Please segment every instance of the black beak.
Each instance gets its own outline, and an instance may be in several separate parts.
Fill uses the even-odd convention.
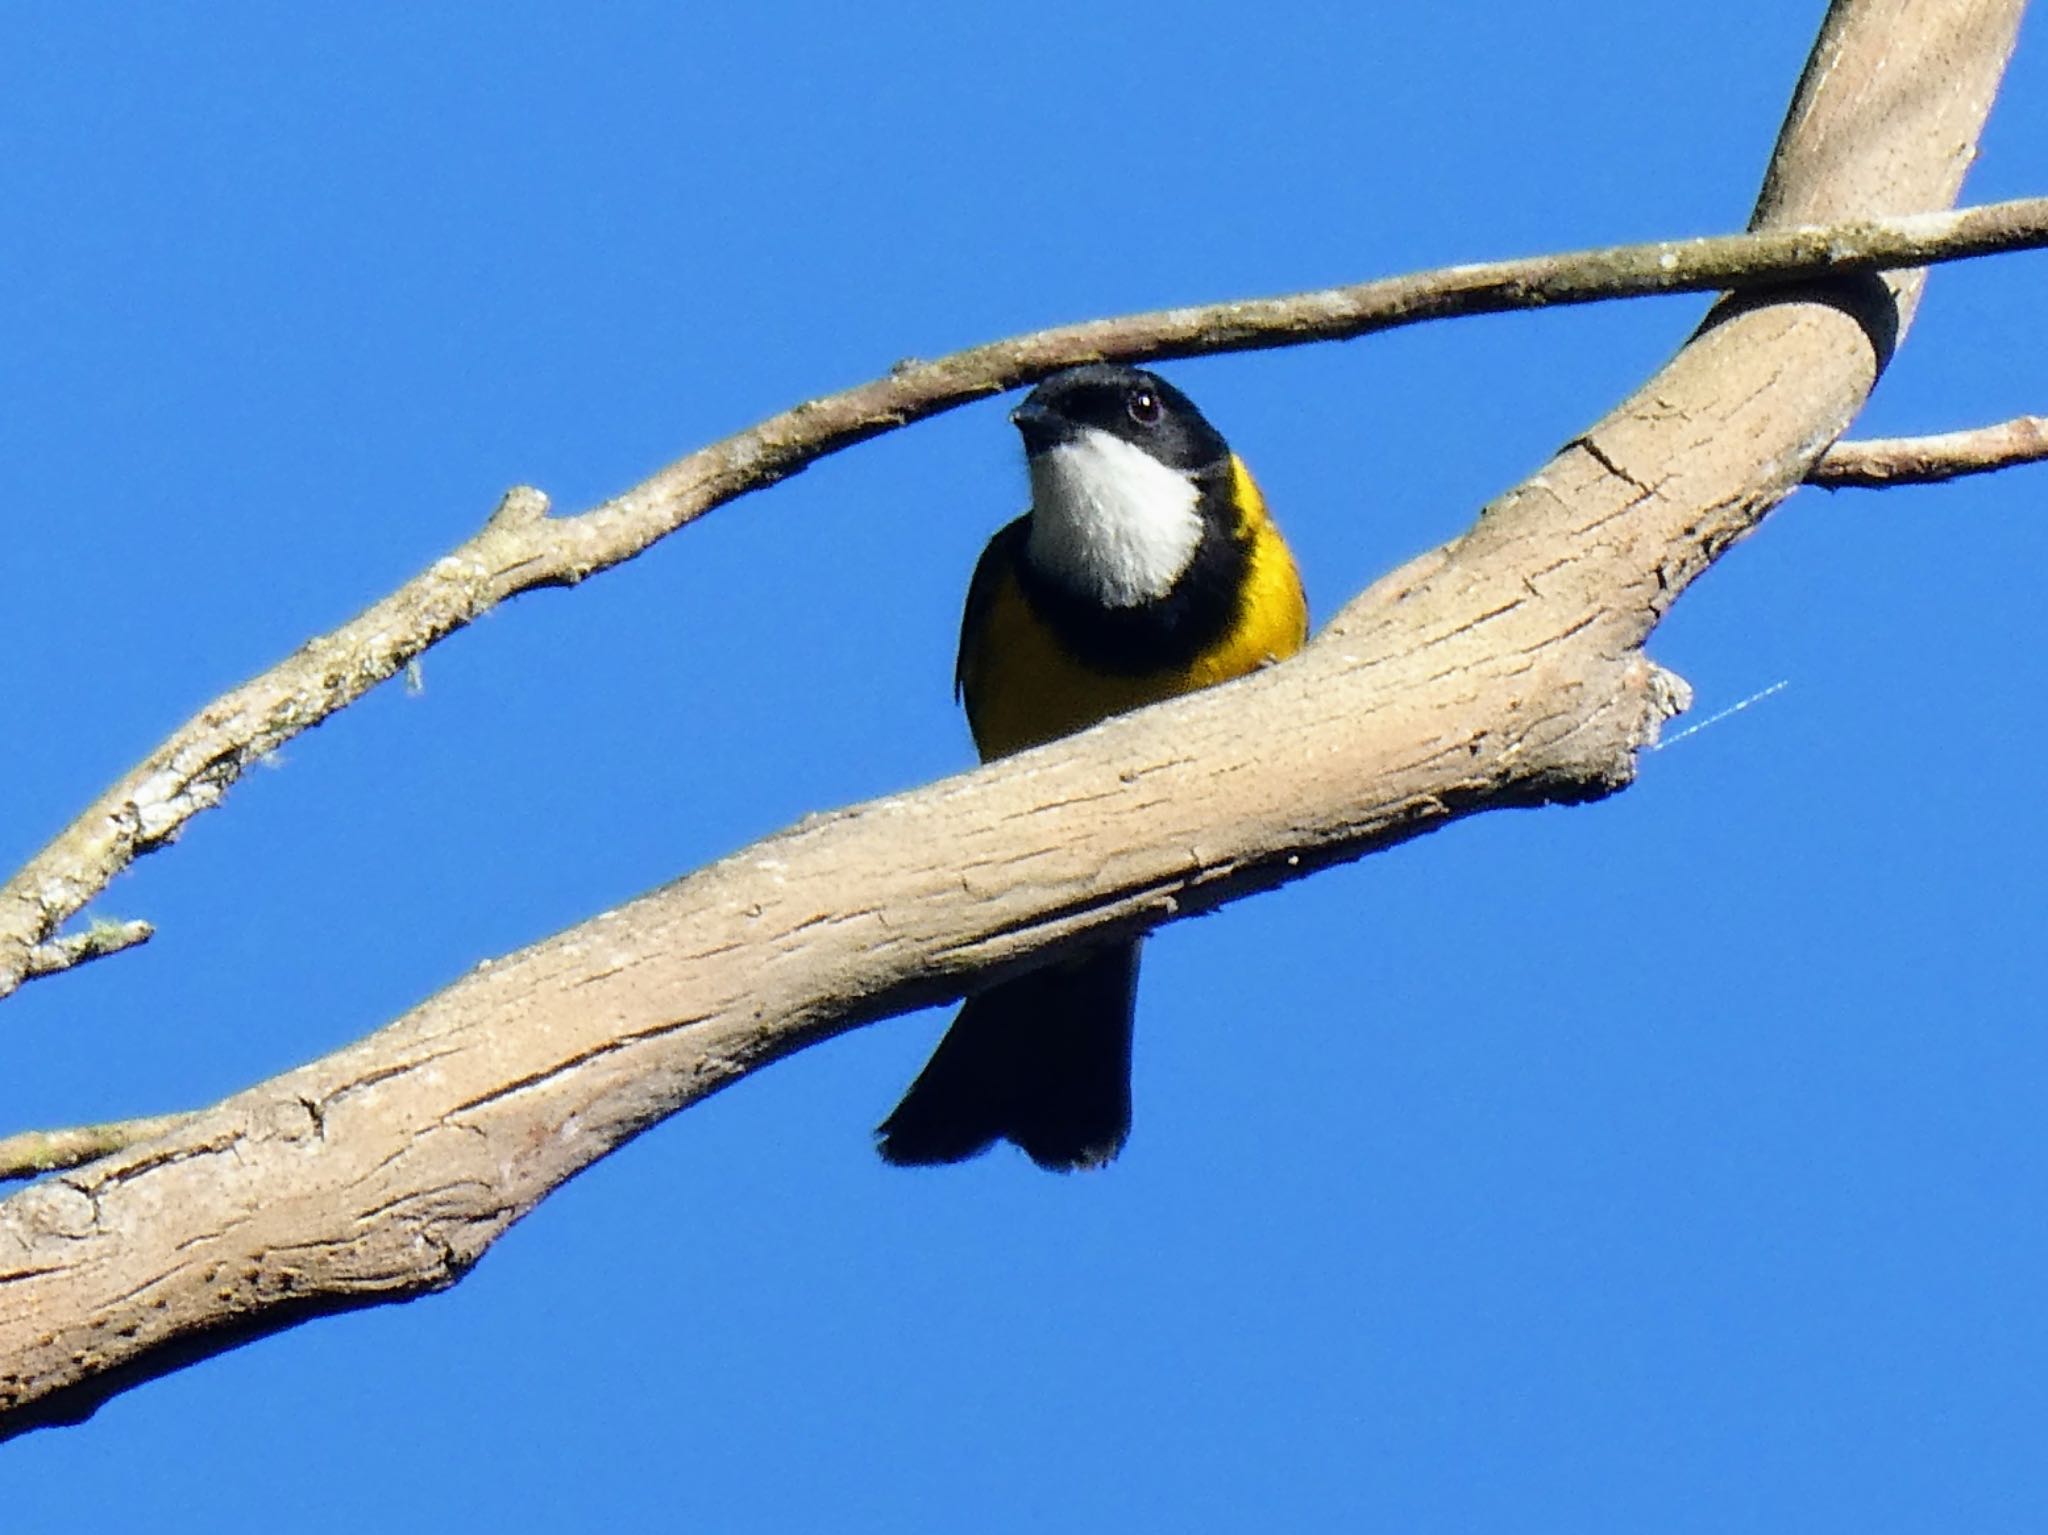
[[[1029,396],[1011,413],[1010,420],[1022,436],[1027,453],[1038,453],[1071,438],[1074,428],[1065,417],[1034,396]]]

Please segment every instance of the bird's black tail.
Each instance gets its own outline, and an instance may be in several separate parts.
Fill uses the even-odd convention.
[[[1115,1158],[1130,1131],[1130,1077],[1138,943],[1097,950],[1017,977],[969,998],[912,1087],[878,1130],[878,1149],[885,1160],[900,1165],[951,1163],[974,1157],[1000,1139],[1013,1141],[1041,1166],[1059,1172],[1103,1166]]]

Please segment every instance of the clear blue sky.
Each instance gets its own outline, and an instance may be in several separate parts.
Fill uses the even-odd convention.
[[[884,1169],[868,1134],[930,1049],[941,1013],[889,1020],[788,1061],[648,1135],[549,1200],[449,1295],[308,1326],[119,1398],[88,1424],[0,1447],[8,1530],[297,1528],[880,1530],[2033,1530],[2048,1494],[2048,1248],[2041,664],[2048,469],[1939,490],[1798,496],[1686,598],[1653,646],[1713,710],[1784,679],[1783,693],[1646,761],[1638,786],[1598,807],[1488,816],[1157,937],[1141,1001],[1137,1136],[1112,1172],[1060,1180],[1007,1153],[935,1175]],[[1721,6],[750,7],[473,5],[14,7],[0,23],[0,475],[11,726],[0,749],[0,862],[11,868],[191,710],[402,581],[467,535],[514,481],[581,508],[710,437],[890,364],[1059,320],[1334,282],[1454,260],[1740,227],[1822,5],[1736,0]],[[161,925],[149,949],[30,989],[0,1011],[0,1131],[204,1103],[357,1037],[462,973],[802,816],[965,768],[971,752],[948,693],[958,603],[980,542],[1022,504],[1020,455],[996,402],[840,456],[580,589],[524,598],[429,655],[419,696],[393,685],[294,745],[103,903]],[[1670,352],[1704,307],[1681,300],[1427,328],[1347,346],[1174,367],[1263,477],[1324,617],[1389,565],[1449,536]],[[1944,271],[1863,428],[1936,431],[2048,406],[2042,256]],[[2035,28],[1993,119],[1972,196],[2047,192],[2048,42]]]

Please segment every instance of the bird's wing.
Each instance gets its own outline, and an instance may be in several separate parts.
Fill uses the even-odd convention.
[[[955,701],[963,699],[971,683],[970,673],[975,667],[977,645],[984,636],[999,587],[1021,553],[1029,515],[1019,517],[999,530],[984,548],[973,573],[965,600],[955,672]]]

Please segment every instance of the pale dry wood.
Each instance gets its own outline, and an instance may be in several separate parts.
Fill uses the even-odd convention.
[[[1844,440],[1833,445],[1809,474],[1807,482],[1827,488],[1882,488],[1913,484],[1930,484],[2048,460],[2048,417],[2030,415],[1956,432],[1892,439]]]
[[[1903,438],[1836,441],[1809,471],[1805,483],[1823,488],[1883,488],[1934,483],[2048,460],[2048,417],[2026,416],[1955,432]],[[80,1165],[177,1128],[196,1116],[197,1110],[59,1129],[20,1132],[0,1138],[0,1181],[16,1180]],[[147,923],[135,922],[97,926],[76,938],[56,940],[45,948],[76,944],[91,947],[91,953],[65,955],[66,966],[146,940],[152,933]]]
[[[1431,319],[1667,293],[1714,291],[2012,251],[2048,244],[2048,198],[1950,212],[1908,213],[1886,219],[1848,216],[1819,225],[1467,265],[1315,292],[1087,322],[986,345],[933,362],[906,360],[882,379],[802,405],[683,459],[618,498],[576,517],[550,518],[545,497],[524,486],[509,493],[481,532],[386,599],[201,711],[113,786],[0,889],[0,998],[32,979],[106,952],[52,937],[134,859],[166,846],[191,817],[215,806],[249,766],[394,675],[422,652],[514,594],[569,584],[616,565],[720,504],[788,477],[828,453],[1084,360],[1146,360],[1344,339]]]
[[[898,1009],[943,998],[1082,934],[1135,930],[1496,806],[1595,796],[1619,788],[1680,690],[1639,648],[1676,594],[1798,482],[1859,407],[1920,286],[1912,276],[1829,284],[1767,303],[1728,305],[1641,391],[1484,513],[1467,536],[1392,575],[1353,603],[1297,661],[925,789],[812,821],[468,977],[362,1043],[239,1095],[169,1134],[31,1188],[0,1204],[0,1395],[10,1428],[89,1407],[97,1396],[236,1337],[327,1308],[419,1293],[454,1281],[498,1233],[566,1177],[667,1113],[808,1042]],[[1775,156],[1760,217],[1794,223],[1946,204],[1954,197],[2017,27],[2019,0],[1861,0],[1834,6]]]

